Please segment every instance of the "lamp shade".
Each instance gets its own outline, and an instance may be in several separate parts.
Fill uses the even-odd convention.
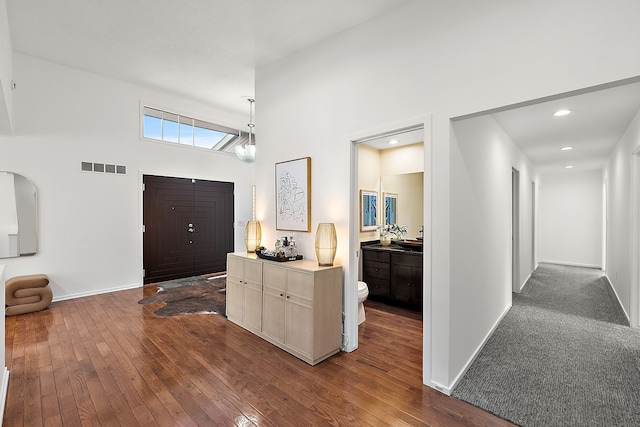
[[[261,227],[259,221],[249,221],[246,226],[244,238],[247,252],[255,252],[256,248],[260,246],[261,240]]]
[[[335,227],[333,223],[319,223],[316,234],[315,247],[316,254],[319,266],[332,266],[335,257],[337,245],[337,239]]]

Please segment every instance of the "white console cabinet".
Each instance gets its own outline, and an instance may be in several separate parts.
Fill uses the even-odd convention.
[[[302,260],[298,261],[278,262],[257,258],[254,254],[230,253],[227,259],[227,316],[230,321],[248,330],[310,364],[314,365],[339,351],[342,341],[342,267],[319,267],[316,262]],[[255,277],[260,271],[260,278]]]

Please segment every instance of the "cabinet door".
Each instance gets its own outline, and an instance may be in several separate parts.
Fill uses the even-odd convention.
[[[228,256],[227,261],[227,276],[226,309],[228,317],[244,325],[257,330],[261,330],[262,310],[262,263],[258,261],[244,259],[233,256]]]
[[[248,281],[244,286],[243,293],[243,306],[244,316],[243,321],[245,325],[256,330],[261,330],[262,326],[262,303],[263,295],[261,286],[257,287]]]
[[[285,305],[286,316],[285,325],[285,343],[291,347],[312,358],[313,346],[313,311],[311,301],[289,295],[287,295]]]
[[[243,321],[245,325],[256,330],[261,330],[262,326],[262,274],[263,262],[252,260],[244,260],[243,303]]]
[[[422,307],[423,272],[422,268],[412,267],[412,273],[413,293],[411,303],[418,306]]]
[[[396,301],[410,304],[413,296],[412,279],[412,267],[401,265],[393,265],[393,294],[392,296]]]
[[[285,337],[285,304],[286,282],[287,273],[285,268],[278,265],[266,264],[263,271],[263,317],[262,330],[264,334],[280,342],[284,343]]]
[[[280,342],[284,343],[285,339],[285,295],[284,291],[265,286],[263,289],[263,308],[262,331],[264,334]]]
[[[238,321],[242,323],[243,313],[242,307],[243,305],[243,286],[244,262],[242,259],[229,255],[227,258],[227,272],[226,295],[226,311],[227,317]]]
[[[230,274],[231,270],[229,270],[226,286],[226,311],[227,317],[242,322],[243,320],[243,312],[244,288],[242,278],[238,276]]]
[[[289,346],[296,349],[302,353],[311,357],[313,349],[313,310],[314,278],[312,274],[300,271],[287,269],[287,290],[285,302],[285,343]]]

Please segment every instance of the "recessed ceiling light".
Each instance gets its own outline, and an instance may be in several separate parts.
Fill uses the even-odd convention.
[[[564,116],[570,114],[571,112],[571,110],[566,109],[563,109],[556,111],[553,115],[556,117]]]
[[[575,147],[570,146],[566,146],[559,149],[562,151],[566,151],[571,150]]]
[[[398,144],[398,141],[394,139],[391,140],[387,142],[391,145],[395,145]]]
[[[571,165],[567,165],[566,167],[565,165],[565,169],[571,169],[575,166]]]

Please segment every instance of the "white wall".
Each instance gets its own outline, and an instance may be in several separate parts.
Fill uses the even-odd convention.
[[[140,139],[140,102],[146,103],[236,128],[244,126],[247,117],[238,117],[180,97],[117,81],[19,54],[14,54],[14,70],[18,88],[14,93],[16,127],[14,136],[0,136],[0,169],[19,173],[32,181],[38,190],[39,250],[38,255],[5,260],[7,277],[25,274],[45,273],[49,276],[55,300],[141,285],[142,263],[142,243],[141,174],[153,174],[235,182],[235,219],[247,221],[251,216],[251,187],[254,181],[254,165],[241,162],[234,155]],[[127,175],[81,172],[81,161],[108,163],[127,166]],[[236,250],[244,250],[242,227],[236,227],[235,243]]]
[[[10,31],[6,6],[6,0],[0,0],[0,95],[0,134],[11,134],[13,130],[13,93],[11,89],[12,73],[12,52]]]
[[[640,55],[634,55],[640,35],[636,17],[640,15],[640,2],[620,0],[584,2],[580,0],[520,2],[462,0],[458,1],[416,1],[278,62],[257,68],[256,76],[257,100],[256,123],[262,130],[261,147],[268,153],[256,162],[256,181],[266,183],[258,189],[258,200],[264,212],[264,230],[274,229],[273,168],[277,161],[310,156],[313,164],[312,183],[313,202],[311,215],[313,224],[330,220],[336,223],[339,243],[337,262],[343,265],[346,278],[351,273],[346,245],[350,232],[349,205],[357,202],[350,199],[350,136],[372,134],[366,132],[413,118],[432,114],[432,141],[425,141],[431,163],[425,165],[425,189],[433,193],[429,203],[432,228],[431,274],[425,278],[427,311],[425,317],[425,371],[430,385],[446,390],[451,386],[506,304],[508,290],[473,281],[460,282],[469,261],[466,253],[456,246],[460,244],[454,224],[466,223],[475,237],[484,234],[471,212],[458,212],[460,195],[474,188],[463,168],[462,154],[450,132],[450,118],[640,75]],[[509,259],[505,248],[500,259],[482,271],[506,281]],[[296,238],[304,254],[313,253],[313,232]],[[346,322],[356,324],[356,305],[345,307]],[[493,301],[488,306],[476,303],[470,295],[482,295],[482,301]],[[351,345],[358,340],[354,329],[347,328]],[[498,180],[508,179],[508,171],[495,171]],[[468,313],[460,308],[474,306]],[[503,234],[498,244],[505,245]]]
[[[540,195],[540,261],[570,265],[601,268],[602,264],[602,238],[603,214],[602,169],[582,171],[572,171],[543,174],[541,178]]]
[[[472,360],[470,356],[475,354],[481,347],[488,331],[492,330],[511,305],[512,283],[511,247],[512,193],[512,167],[520,171],[519,200],[520,224],[519,275],[518,282],[520,289],[535,266],[531,265],[532,195],[531,181],[537,181],[538,177],[530,162],[490,115],[453,122],[453,133],[457,144],[452,147],[451,164],[451,258],[457,261],[451,272],[451,298],[457,302],[451,306],[451,324],[454,329],[466,330],[470,338],[459,347],[464,350],[451,355],[454,366],[467,366]]]
[[[640,146],[640,111],[634,118],[614,150],[604,168],[603,174],[607,186],[606,273],[628,317],[634,317],[633,306],[637,307],[638,301],[632,302],[632,295],[638,296],[632,288],[632,269],[633,263],[631,258],[632,236],[631,201],[635,198],[632,194],[632,160],[638,161],[633,154]],[[637,327],[637,319],[633,319],[633,324]]]
[[[409,145],[383,150],[379,153],[381,157],[380,174],[382,176],[424,172],[424,143],[418,143]]]

